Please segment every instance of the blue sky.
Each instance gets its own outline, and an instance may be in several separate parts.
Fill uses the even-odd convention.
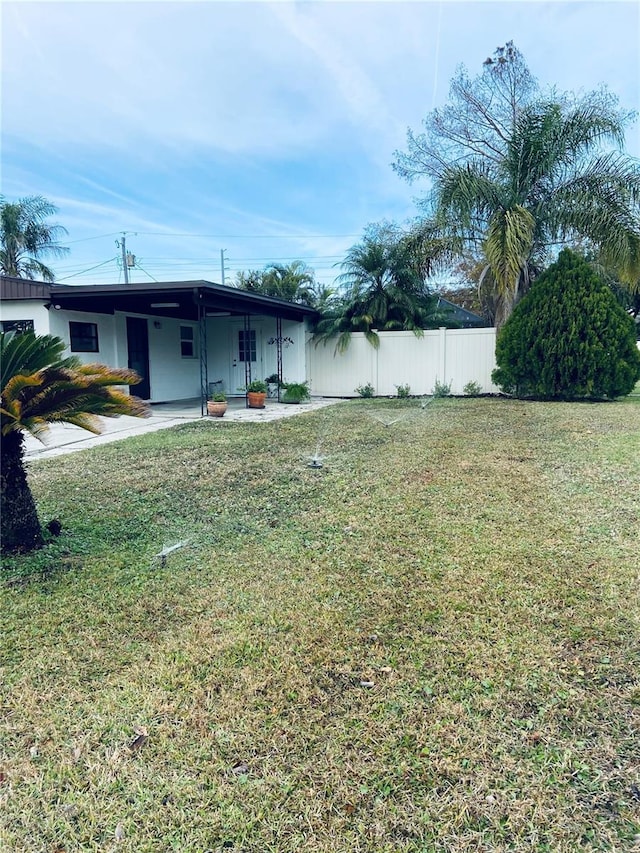
[[[417,130],[426,113],[446,102],[449,83],[460,63],[474,76],[497,46],[513,39],[542,85],[556,85],[559,90],[589,91],[605,83],[626,109],[640,109],[640,3],[630,2],[388,2],[32,2],[5,0],[2,4],[2,193],[9,199],[41,194],[59,206],[57,221],[68,229],[69,256],[51,263],[61,283],[110,283],[122,280],[115,241],[123,230],[140,266],[132,272],[133,281],[206,279],[221,281],[220,251],[224,249],[227,284],[239,269],[260,268],[271,261],[305,260],[327,284],[340,272],[336,265],[370,222],[388,219],[403,222],[416,214],[415,200],[424,188],[405,184],[392,170],[393,151],[404,148],[407,126]],[[627,135],[627,151],[640,157],[640,131],[637,123]]]

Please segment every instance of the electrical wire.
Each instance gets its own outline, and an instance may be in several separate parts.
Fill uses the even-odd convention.
[[[276,240],[285,239],[315,239],[338,238],[360,238],[362,234],[305,234],[283,235],[261,235],[233,234],[202,234],[180,233],[156,232],[144,232],[138,231],[136,235],[147,236],[180,237],[205,238],[228,239],[272,239]]]
[[[103,266],[107,264],[118,260],[117,256],[94,266],[73,274],[65,276],[65,277],[58,279],[58,282],[63,281],[76,276],[84,274]]]
[[[139,269],[142,271],[150,278],[155,282],[158,282],[158,279],[157,279],[149,273],[136,261],[135,268],[135,269]]]
[[[102,239],[107,237],[116,236],[123,232],[112,232],[109,233],[92,237],[81,238],[69,241],[64,241],[64,244],[58,241],[52,242],[52,245],[57,246],[65,247],[68,245],[99,239]]]

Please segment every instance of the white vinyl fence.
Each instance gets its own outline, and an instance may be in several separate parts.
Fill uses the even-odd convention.
[[[419,338],[411,332],[379,332],[380,344],[378,350],[371,346],[362,333],[352,333],[350,346],[344,354],[335,353],[335,341],[317,345],[310,339],[307,344],[307,370],[312,394],[320,396],[357,397],[356,388],[371,383],[376,396],[396,395],[398,385],[410,385],[410,394],[425,395],[432,393],[436,382],[449,385],[452,394],[463,394],[464,385],[473,381],[480,386],[482,393],[498,392],[498,388],[491,382],[491,373],[495,366],[495,328],[443,330],[424,331],[424,336]]]

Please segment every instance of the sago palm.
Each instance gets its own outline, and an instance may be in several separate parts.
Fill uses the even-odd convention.
[[[471,246],[482,247],[501,302],[497,324],[501,324],[510,314],[515,303],[553,250],[560,245],[586,239],[628,280],[636,279],[640,265],[640,164],[619,151],[605,151],[602,146],[623,144],[623,124],[616,112],[605,103],[594,103],[569,109],[557,103],[544,103],[525,108],[516,121],[504,155],[496,162],[474,159],[464,165],[448,167],[435,185],[435,195],[440,217]]]
[[[4,197],[0,197],[0,272],[10,276],[33,279],[37,278],[53,283],[55,277],[53,272],[41,259],[42,255],[62,256],[69,250],[57,244],[58,238],[67,231],[62,226],[46,221],[58,211],[55,206],[40,196],[30,196],[11,203],[7,202]]]
[[[49,335],[37,336],[32,332],[22,334],[0,333],[1,390],[0,405],[1,461],[0,482],[2,552],[28,551],[41,546],[43,539],[34,501],[28,484],[24,463],[24,433],[29,433],[41,440],[48,430],[49,424],[63,422],[75,425],[95,433],[101,433],[100,416],[113,417],[121,414],[143,416],[148,414],[148,407],[136,397],[130,396],[114,386],[133,385],[141,380],[132,370],[112,368],[101,364],[83,364],[76,358],[61,358],[66,345],[61,339]]]

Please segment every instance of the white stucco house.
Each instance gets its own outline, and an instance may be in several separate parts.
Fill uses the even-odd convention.
[[[0,275],[0,329],[32,329],[38,334],[53,334],[66,342],[68,352],[84,361],[134,369],[143,379],[133,393],[153,403],[198,398],[204,403],[211,392],[222,391],[229,396],[243,396],[245,384],[277,373],[284,381],[301,382],[307,378],[306,339],[310,324],[318,314],[308,307],[201,280],[153,283],[75,286],[50,284]]]

